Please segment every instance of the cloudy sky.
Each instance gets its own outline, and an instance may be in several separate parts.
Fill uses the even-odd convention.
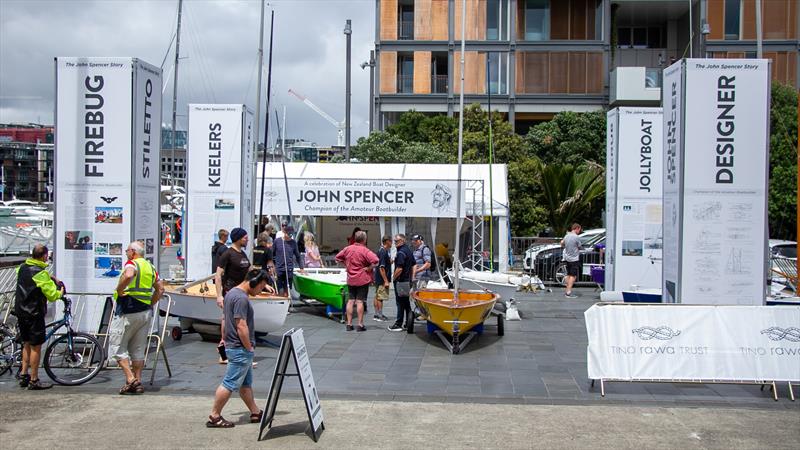
[[[126,56],[137,57],[157,66],[163,65],[165,75],[170,73],[174,57],[174,47],[167,53],[176,25],[178,0],[0,0],[0,123],[17,122],[53,123],[54,99],[54,56]],[[343,30],[346,19],[352,19],[352,142],[368,133],[369,89],[369,70],[362,70],[358,64],[367,60],[374,41],[374,0],[272,0],[265,13],[264,64],[266,73],[269,32],[269,10],[275,10],[272,91],[272,109],[286,107],[287,138],[304,138],[326,145],[336,144],[336,128],[288,93],[289,87],[304,95],[337,120],[344,119],[346,46]],[[187,103],[243,103],[255,108],[260,0],[184,0],[182,20],[178,90],[178,129],[186,129]],[[164,121],[171,119],[172,75],[164,87]],[[270,128],[271,141],[275,129],[273,116]],[[262,99],[267,95],[265,75]]]

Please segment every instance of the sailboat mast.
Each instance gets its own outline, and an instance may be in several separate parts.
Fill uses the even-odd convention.
[[[270,37],[268,63],[267,88],[267,95],[265,115],[264,151],[262,157],[262,168],[260,177],[261,181],[260,200],[258,225],[260,228],[263,216],[264,194],[266,159],[267,147],[269,143],[269,109],[271,98],[272,53],[273,45],[274,19],[274,10],[271,11]]]
[[[179,0],[178,8],[176,38],[176,47],[174,65],[174,69],[172,109],[172,139],[171,154],[170,177],[173,188],[176,185],[175,180],[175,158],[176,136],[177,108],[178,74],[179,53],[180,41],[180,35],[182,8],[183,0]]]
[[[459,250],[460,246],[461,210],[461,187],[463,147],[464,96],[464,84],[465,50],[466,6],[466,0],[462,0],[461,19],[461,41],[460,64],[459,114],[458,145],[458,159],[456,201],[456,216],[454,260],[454,301],[458,301],[459,295],[459,278],[460,254]]]
[[[261,0],[260,29],[259,34],[258,57],[258,64],[257,91],[256,104],[255,119],[254,123],[256,124],[255,139],[253,139],[253,155],[257,155],[259,134],[258,129],[260,125],[261,99],[262,81],[263,53],[264,18],[265,0]],[[258,223],[256,228],[260,227],[260,223]]]

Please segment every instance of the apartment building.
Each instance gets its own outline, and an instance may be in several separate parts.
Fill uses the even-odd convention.
[[[465,102],[487,104],[491,95],[492,109],[505,113],[519,133],[525,133],[532,124],[549,119],[557,112],[602,110],[610,105],[658,103],[660,98],[661,70],[680,57],[704,57],[731,58],[754,57],[756,51],[755,0],[466,0],[464,92]],[[460,49],[462,14],[462,0],[376,0],[376,84],[373,96],[376,128],[383,129],[409,109],[432,114],[457,114],[460,83]],[[798,87],[799,13],[797,0],[762,0],[763,55],[773,61],[773,78]]]
[[[0,173],[0,190],[2,199],[7,200],[14,198],[39,202],[45,202],[52,201],[53,183],[53,158],[54,154],[53,135],[53,127],[39,124],[0,124],[0,165],[2,169]]]

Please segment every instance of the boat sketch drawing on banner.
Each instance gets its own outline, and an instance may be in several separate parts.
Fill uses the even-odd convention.
[[[710,202],[705,202],[694,205],[693,212],[694,219],[698,221],[712,221],[719,220],[720,218],[722,207],[721,203],[717,201],[708,201]]]

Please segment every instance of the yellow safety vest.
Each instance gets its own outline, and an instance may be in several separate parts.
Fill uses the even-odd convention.
[[[150,262],[143,258],[137,258],[132,261],[136,267],[136,275],[134,279],[124,290],[124,295],[132,297],[150,306],[154,286],[156,279],[156,274],[155,270]]]

